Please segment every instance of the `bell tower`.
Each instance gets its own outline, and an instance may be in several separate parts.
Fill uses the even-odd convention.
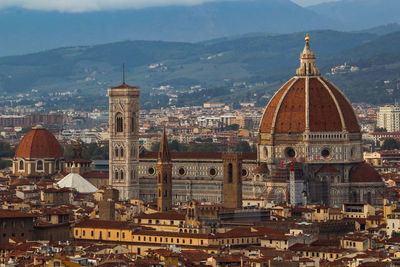
[[[168,145],[166,134],[164,128],[162,135],[159,152],[158,151],[157,172],[157,203],[158,211],[161,212],[167,211],[172,209],[172,170],[171,157]]]
[[[241,175],[242,171],[242,156],[237,153],[235,154],[225,154],[225,152],[222,156],[223,164],[223,207],[230,209],[238,209],[242,208],[242,179]]]
[[[139,152],[138,134],[139,124],[139,103],[140,87],[126,85],[124,77],[123,82],[120,86],[108,88],[109,104],[109,184],[119,191],[120,200],[139,199],[139,183],[138,174]]]

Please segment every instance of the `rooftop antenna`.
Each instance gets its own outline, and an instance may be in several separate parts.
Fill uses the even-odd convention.
[[[125,84],[125,62],[123,62],[123,84]]]

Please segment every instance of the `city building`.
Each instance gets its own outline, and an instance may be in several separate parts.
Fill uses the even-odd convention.
[[[395,105],[386,105],[382,107],[380,107],[378,112],[377,113],[377,127],[386,129],[387,132],[393,132],[400,131],[400,108],[397,104]]]

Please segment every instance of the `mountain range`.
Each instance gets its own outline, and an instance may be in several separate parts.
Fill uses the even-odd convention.
[[[210,2],[189,6],[182,6],[176,5],[138,9],[115,10],[91,12],[71,13],[52,11],[41,11],[18,8],[9,8],[0,10],[0,31],[2,35],[0,42],[0,56],[23,54],[61,47],[83,45],[91,45],[128,40],[153,40],[195,42],[235,35],[258,32],[279,34],[320,29],[328,29],[349,31],[360,30],[385,24],[400,22],[400,17],[397,13],[400,9],[400,0],[345,0],[317,5],[305,8],[295,4],[289,0],[227,0]]]
[[[79,89],[82,95],[105,95],[107,87],[120,84],[122,75],[122,62],[126,62],[127,70],[127,83],[141,86],[143,98],[150,97],[153,86],[170,85],[182,91],[181,99],[196,103],[207,100],[214,95],[216,100],[232,101],[254,99],[254,94],[258,96],[275,92],[281,84],[293,75],[299,63],[299,55],[303,48],[305,32],[287,34],[249,34],[195,43],[154,41],[127,41],[91,46],[80,46],[56,49],[25,55],[0,58],[0,95],[22,93],[36,89],[41,93]],[[372,28],[371,32],[343,32],[328,30],[310,31],[311,46],[317,57],[317,65],[324,74],[329,73],[332,67],[346,63],[358,67],[358,71],[341,73],[327,77],[340,87],[352,101],[364,101],[372,103],[382,103],[394,100],[392,95],[386,93],[388,88],[383,81],[395,82],[400,72],[400,31],[390,32],[382,35],[373,33],[377,30]],[[265,85],[235,92],[230,91],[232,83],[243,81],[247,83],[261,83]],[[188,88],[195,85],[199,85],[210,89],[195,97],[184,95]]]

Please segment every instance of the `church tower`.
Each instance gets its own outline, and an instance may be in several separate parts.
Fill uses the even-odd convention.
[[[157,169],[157,203],[158,211],[161,212],[167,211],[172,209],[172,170],[171,157],[168,145],[166,134],[164,129],[161,140],[160,147],[158,154]]]
[[[223,164],[223,207],[230,209],[240,209],[242,206],[242,179],[241,175],[242,171],[242,157],[238,153],[234,154],[225,154],[225,152],[222,156]]]
[[[119,191],[120,200],[139,199],[139,183],[138,174],[139,152],[138,140],[139,118],[139,103],[140,87],[130,86],[126,84],[124,79],[122,85],[108,88],[109,104],[109,184]]]

